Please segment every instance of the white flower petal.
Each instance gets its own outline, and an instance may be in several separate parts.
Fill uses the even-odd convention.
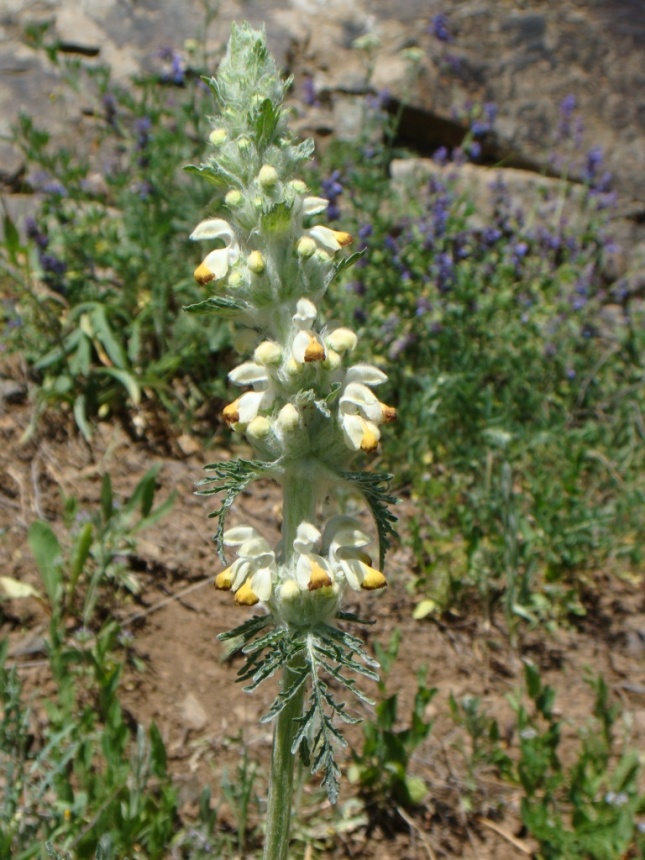
[[[251,569],[251,565],[248,559],[244,558],[239,558],[232,564],[230,569],[231,573],[231,590],[236,591],[246,580]]]
[[[235,239],[235,234],[230,224],[226,221],[222,219],[206,219],[197,226],[190,236],[190,240],[203,240],[219,238],[224,240],[230,245]]]
[[[310,553],[313,548],[321,539],[321,534],[319,530],[311,524],[303,521],[298,527],[296,537],[293,543],[294,550],[298,553],[303,554]]]
[[[236,385],[253,385],[259,383],[268,383],[269,379],[266,367],[253,362],[245,362],[235,368],[228,374],[228,378]]]
[[[250,584],[253,591],[261,601],[267,601],[271,597],[272,589],[272,576],[273,572],[272,568],[267,566],[259,569],[254,573]]]
[[[224,532],[223,541],[226,546],[239,546],[252,539],[260,537],[258,533],[253,527],[247,526],[239,526],[228,529]]]
[[[317,308],[311,301],[305,298],[301,298],[296,305],[296,313],[292,318],[295,325],[300,329],[309,329],[317,316]]]
[[[338,240],[336,235],[336,231],[321,225],[319,225],[312,228],[308,231],[309,235],[319,244],[331,251],[338,251],[342,246]]]
[[[327,210],[329,204],[329,200],[321,197],[311,196],[303,199],[303,213],[306,215],[313,215],[321,213]]]
[[[307,331],[303,330],[298,333],[294,339],[292,347],[292,354],[294,359],[301,364],[305,363],[305,353],[310,344],[311,334]]]
[[[355,382],[359,382],[369,386],[376,386],[388,380],[386,374],[377,368],[366,364],[358,364],[348,368],[345,378],[345,385]]]
[[[353,559],[349,560],[345,560],[340,562],[339,566],[349,586],[355,590],[360,590],[362,582],[364,578],[364,574],[362,566],[358,559]]]
[[[212,251],[207,255],[202,264],[204,266],[212,272],[216,279],[222,279],[227,274],[229,267],[229,249],[225,248]]]
[[[257,417],[259,411],[263,404],[266,392],[264,391],[250,391],[242,395],[237,401],[238,421],[242,424],[247,424]]]
[[[295,573],[295,578],[301,590],[306,591],[311,577],[311,562],[308,556],[303,554],[299,556],[296,566]]]
[[[364,429],[365,420],[360,416],[355,414],[353,415],[341,415],[341,426],[345,442],[350,449],[356,451],[360,449],[364,433]]]
[[[349,414],[359,413],[372,422],[381,423],[383,419],[383,413],[381,405],[374,393],[362,383],[353,382],[347,385],[340,399],[339,406],[342,413]]]

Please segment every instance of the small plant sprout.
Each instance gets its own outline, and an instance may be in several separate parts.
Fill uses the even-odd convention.
[[[223,495],[215,538],[222,561],[228,548],[237,556],[215,579],[216,588],[232,592],[234,604],[246,608],[262,603],[266,610],[220,637],[239,640],[246,661],[239,673],[249,692],[280,670],[281,688],[264,721],[275,720],[264,858],[287,858],[294,761],[298,753],[313,772],[323,771],[323,784],[332,803],[338,798],[340,773],[334,747],[346,745],[335,721],[357,722],[335,692],[343,687],[364,701],[355,676],[377,680],[377,663],[365,652],[362,640],[336,627],[337,620],[359,620],[341,609],[346,590],[381,590],[387,582],[380,568],[394,532],[387,475],[349,469],[357,453],[377,450],[382,425],[396,419],[395,410],[380,401],[375,390],[387,380],[382,370],[352,360],[358,336],[346,326],[320,323],[320,304],[331,281],[361,255],[345,253],[353,236],[314,222],[328,207],[329,200],[310,195],[300,175],[313,152],[313,141],[293,142],[287,127],[287,110],[281,105],[290,81],[281,81],[263,35],[245,24],[234,28],[217,77],[208,81],[220,110],[209,138],[213,154],[203,165],[186,168],[210,181],[219,192],[220,211],[199,224],[190,237],[204,246],[203,260],[195,270],[195,280],[212,294],[185,309],[191,313],[219,315],[232,321],[247,358],[229,374],[229,380],[243,391],[224,409],[223,416],[230,428],[245,435],[254,452],[253,459],[211,464],[198,492]],[[226,517],[237,494],[258,478],[271,478],[283,488],[282,539],[275,548],[250,524],[226,529]],[[325,521],[321,517],[322,502],[340,491],[360,494],[374,517],[379,547],[378,560],[369,555],[372,539],[361,522],[340,512]]]

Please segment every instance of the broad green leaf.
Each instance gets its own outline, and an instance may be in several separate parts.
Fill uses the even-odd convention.
[[[49,525],[42,521],[35,521],[30,527],[28,533],[28,541],[40,573],[53,611],[57,613],[60,608],[60,603],[63,592],[61,550],[57,537]]]
[[[77,581],[83,569],[89,555],[93,538],[93,528],[92,524],[88,522],[83,527],[75,541],[71,557],[69,591],[70,595],[73,595]]]
[[[126,390],[130,399],[134,405],[138,405],[141,401],[141,389],[136,379],[127,371],[109,367],[101,367],[95,369],[95,373],[109,376],[121,383]]]
[[[115,336],[107,320],[105,309],[103,305],[96,305],[91,314],[91,318],[95,333],[105,350],[110,359],[116,367],[121,369],[125,368],[127,364],[123,348]]]
[[[90,441],[92,436],[92,430],[87,418],[86,409],[86,399],[84,394],[79,394],[74,401],[73,410],[74,417],[77,425],[82,434],[87,441]]]

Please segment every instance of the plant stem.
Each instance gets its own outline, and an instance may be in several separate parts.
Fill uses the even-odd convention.
[[[288,853],[290,838],[290,823],[293,789],[295,755],[290,751],[298,728],[297,718],[302,716],[305,685],[303,685],[278,716],[275,723],[270,774],[266,832],[263,856],[263,860],[288,860]],[[283,679],[283,688],[288,685],[294,667],[286,667]]]
[[[270,770],[266,833],[263,860],[287,860],[290,837],[290,821],[293,791],[295,755],[290,751],[298,729],[297,719],[302,716],[305,690],[305,684],[276,717]],[[283,480],[283,520],[282,529],[285,564],[290,561],[298,526],[304,521],[310,521],[314,518],[317,498],[316,483],[312,471],[306,463],[297,463],[286,470]],[[293,672],[302,668],[304,658],[299,656],[283,671],[282,690],[288,689]]]

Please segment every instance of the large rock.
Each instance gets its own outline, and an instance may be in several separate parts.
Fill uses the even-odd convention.
[[[447,39],[438,38],[431,21],[441,8],[424,0],[409,0],[396,4],[382,0],[268,0],[258,5],[236,0],[223,0],[207,31],[203,31],[203,8],[199,0],[146,0],[126,5],[116,0],[5,0],[0,8],[0,65],[5,73],[0,91],[2,132],[6,132],[20,108],[30,110],[57,136],[76,135],[83,93],[76,106],[65,103],[61,112],[62,89],[56,85],[61,73],[42,52],[35,52],[24,31],[27,24],[50,22],[50,36],[58,38],[62,48],[87,63],[107,62],[118,80],[159,64],[158,53],[166,46],[181,50],[186,39],[200,35],[215,55],[221,50],[233,19],[266,24],[270,46],[280,62],[296,75],[295,97],[301,94],[305,74],[312,76],[320,104],[300,111],[299,128],[350,137],[361,134],[362,96],[369,90],[389,89],[393,106],[404,102],[400,139],[425,155],[442,144],[454,148],[463,138],[467,123],[454,112],[473,103],[494,102],[499,108],[494,130],[482,137],[483,161],[554,174],[557,169],[551,156],[562,122],[561,103],[572,94],[586,126],[572,178],[583,171],[586,148],[601,146],[621,199],[621,208],[638,222],[645,212],[645,110],[641,96],[645,79],[645,4],[640,0],[522,0],[458,0],[445,6]],[[4,149],[0,176],[9,186],[19,168],[18,155]],[[379,47],[357,52],[354,41],[367,34],[377,38]],[[409,47],[419,49],[418,77],[410,77]],[[576,133],[566,146],[574,147]]]

